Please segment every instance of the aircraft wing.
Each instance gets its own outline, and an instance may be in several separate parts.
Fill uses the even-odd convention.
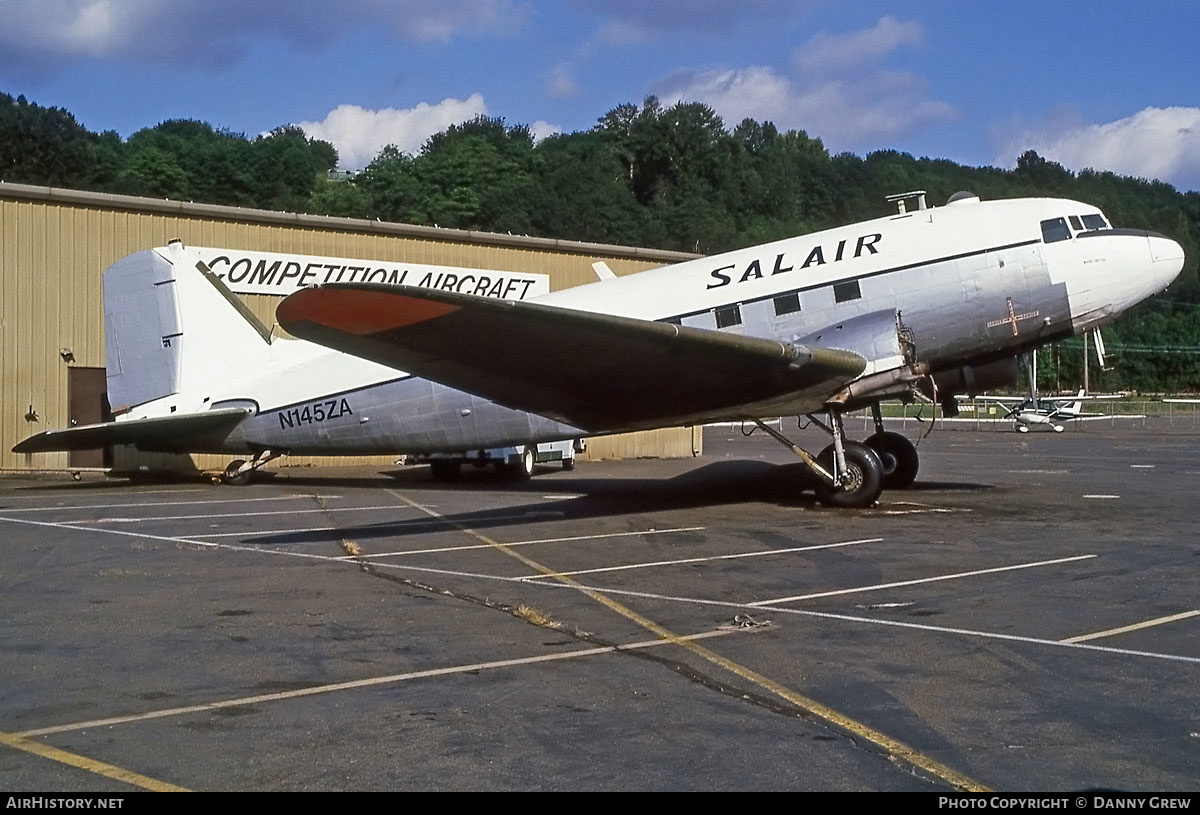
[[[865,358],[853,352],[802,346],[708,330],[519,301],[509,301],[406,286],[359,284],[333,284],[294,292],[277,307],[278,324],[296,336],[403,370],[520,410],[541,414],[591,432],[628,430],[754,416],[811,412],[864,370]]]
[[[978,395],[973,397],[965,394],[958,394],[955,398],[964,401],[970,401],[993,402],[1003,404],[1017,404],[1030,401],[1028,397],[1017,397]]]
[[[201,452],[207,449],[218,449],[219,442],[251,412],[248,408],[226,408],[197,413],[91,424],[46,431],[26,439],[15,446],[13,452],[26,453],[94,449],[115,445],[136,444],[141,450],[160,452]]]

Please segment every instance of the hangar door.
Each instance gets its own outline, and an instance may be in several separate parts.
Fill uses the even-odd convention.
[[[111,420],[112,416],[107,396],[106,373],[105,368],[69,367],[68,372],[68,404],[69,422],[71,426],[93,424]],[[68,466],[72,468],[93,468],[110,467],[112,463],[112,450],[110,446],[101,450],[76,450],[69,453]]]

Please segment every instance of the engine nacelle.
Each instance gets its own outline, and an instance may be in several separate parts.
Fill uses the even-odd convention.
[[[954,395],[963,392],[972,397],[991,389],[1010,387],[1018,383],[1020,374],[1018,357],[1012,357],[978,366],[966,366],[940,371],[933,374],[933,379],[937,386],[939,399]],[[920,385],[921,391],[930,398],[935,398],[929,379],[924,379]]]

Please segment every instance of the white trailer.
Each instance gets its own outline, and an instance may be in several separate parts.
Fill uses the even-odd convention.
[[[558,463],[564,471],[574,470],[577,453],[586,449],[585,441],[580,439],[471,451],[425,454],[408,459],[408,463],[429,464],[433,478],[440,480],[450,480],[457,477],[464,464],[483,469],[490,465],[499,473],[509,474],[522,479],[530,478],[538,464]]]

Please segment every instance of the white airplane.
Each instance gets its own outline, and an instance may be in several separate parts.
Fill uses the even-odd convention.
[[[997,403],[1008,408],[1002,419],[1013,418],[1016,432],[1027,433],[1032,429],[1041,428],[1060,433],[1064,431],[1063,421],[1103,418],[1103,414],[1083,412],[1083,401],[1112,401],[1124,398],[1124,394],[1086,394],[1086,388],[1081,388],[1073,399],[1039,397],[1037,390],[1037,352],[1035,348],[1026,356],[1029,385],[1029,395],[1025,397],[983,395],[974,397],[976,401]],[[1097,356],[1102,368],[1107,369],[1103,341],[1099,326],[1090,330],[1094,337]]]
[[[274,339],[182,245],[134,254],[108,271],[128,294],[125,306],[107,314],[110,403],[129,406],[114,422],[45,432],[17,444],[18,453],[131,443],[150,450],[249,452],[253,460],[231,464],[227,476],[235,481],[278,454],[420,453],[483,449],[645,429],[727,421],[751,421],[795,452],[808,465],[820,502],[839,507],[870,507],[886,487],[908,487],[919,469],[916,447],[902,434],[884,430],[879,401],[911,398],[919,387],[939,394],[974,393],[1015,382],[1019,353],[1106,323],[1174,281],[1185,263],[1180,244],[1155,232],[1111,227],[1097,207],[1060,198],[984,201],[958,193],[944,207],[927,208],[924,193],[911,193],[892,216],[756,246],[516,301],[406,286],[358,283],[320,285],[291,294],[276,309],[278,324],[306,342]],[[760,419],[806,414],[831,437],[831,444],[815,456]],[[876,431],[861,443],[845,437],[842,414],[865,407],[872,408]]]
[[[1008,410],[1002,418],[1013,418],[1017,432],[1026,433],[1035,428],[1043,428],[1058,433],[1063,432],[1064,428],[1060,422],[1091,416],[1082,412],[1085,390],[1080,389],[1074,400],[1056,399],[1033,396],[1024,398],[979,396],[976,400],[995,402],[1007,406]]]

